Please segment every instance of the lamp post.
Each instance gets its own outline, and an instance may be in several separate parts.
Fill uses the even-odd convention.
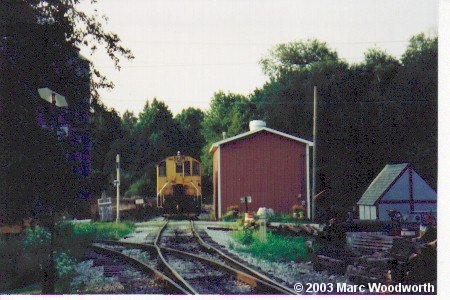
[[[54,262],[54,253],[55,225],[55,214],[53,205],[56,200],[56,192],[57,191],[53,190],[52,201],[49,213],[50,215],[48,227],[51,235],[50,238],[50,252],[47,266],[44,270],[44,282],[42,288],[42,294],[55,294],[55,282],[56,270]],[[52,104],[51,109],[52,122],[54,134],[58,144],[58,114],[55,107],[68,107],[65,97],[53,91],[48,88],[39,88],[38,92],[41,98]]]
[[[117,223],[120,222],[120,167],[120,154],[117,154],[116,157],[116,175],[117,177],[115,181],[114,182],[116,186],[116,202],[117,200],[116,209],[116,221]]]

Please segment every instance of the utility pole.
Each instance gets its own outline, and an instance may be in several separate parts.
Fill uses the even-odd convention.
[[[117,199],[116,208],[117,213],[116,214],[116,222],[119,222],[120,220],[120,209],[119,211],[120,205],[120,154],[117,154],[116,157],[116,173],[117,173],[115,182],[117,191],[117,196],[116,194]]]
[[[313,122],[313,144],[314,142],[313,149],[313,172],[312,170],[313,176],[312,190],[311,203],[311,218],[314,222],[315,218],[315,214],[316,206],[315,199],[316,191],[316,187],[317,159],[317,88],[318,87],[314,86],[314,101]]]
[[[49,210],[49,218],[47,226],[50,232],[50,246],[47,264],[44,269],[44,278],[42,286],[42,294],[55,294],[56,270],[54,259],[55,237],[56,232],[55,223],[55,208],[52,206],[56,205],[56,201],[57,191],[53,185],[52,191],[53,191],[51,203]],[[65,97],[47,88],[39,88],[38,92],[41,98],[51,103],[51,112],[53,129],[53,133],[56,139],[56,144],[59,145],[58,132],[59,127],[58,122],[59,114],[56,107],[68,108],[68,105]],[[56,159],[54,155],[52,159]]]

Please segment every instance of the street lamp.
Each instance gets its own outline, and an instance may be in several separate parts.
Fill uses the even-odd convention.
[[[37,90],[41,98],[54,105],[54,106],[61,107],[68,107],[68,105],[65,97],[53,91],[48,88],[41,88]]]
[[[44,271],[44,284],[41,291],[45,294],[55,293],[55,282],[56,270],[54,262],[54,248],[55,226],[55,215],[53,205],[50,205],[50,217],[49,228],[51,236],[50,245],[50,253],[49,257],[48,266]],[[48,102],[52,104],[51,112],[54,132],[57,143],[58,141],[58,115],[55,107],[62,107],[66,108],[68,105],[65,97],[48,88],[39,88],[38,92],[41,98]],[[56,200],[56,191],[53,191],[52,202]]]
[[[120,154],[117,154],[116,157],[116,167],[117,177],[115,181],[114,179],[114,183],[116,187],[117,191],[117,195],[116,202],[117,200],[116,209],[116,222],[119,222],[120,220],[120,168],[121,170],[120,163]]]

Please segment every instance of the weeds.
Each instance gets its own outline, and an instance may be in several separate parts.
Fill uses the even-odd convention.
[[[73,292],[80,293],[98,293],[112,291],[123,290],[124,288],[120,283],[117,277],[105,277],[103,267],[93,267],[93,260],[89,260],[80,263],[75,266],[74,270],[76,275],[71,284],[71,288]]]
[[[75,238],[87,238],[91,240],[98,239],[113,239],[117,240],[133,232],[134,228],[134,224],[130,222],[113,223],[103,222],[92,222],[88,223],[76,223],[73,228],[73,233]]]
[[[287,223],[292,223],[299,220],[294,219],[291,214],[275,214],[273,215],[268,217],[268,222]]]
[[[267,233],[267,242],[265,243],[260,242],[258,232],[246,229],[248,230],[237,231],[232,234],[233,238],[243,247],[235,247],[236,250],[248,253],[255,257],[271,261],[302,261],[308,259],[308,252],[306,244],[307,238],[302,236],[298,237],[290,237],[274,234],[270,232]]]

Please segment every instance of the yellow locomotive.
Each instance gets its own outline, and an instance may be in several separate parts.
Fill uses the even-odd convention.
[[[201,182],[201,166],[199,161],[189,156],[184,156],[178,151],[177,155],[167,157],[159,162],[156,167],[157,175],[157,184],[156,188],[157,196],[157,207],[163,209],[165,213],[172,214],[199,214],[201,207],[201,199],[202,195]]]

